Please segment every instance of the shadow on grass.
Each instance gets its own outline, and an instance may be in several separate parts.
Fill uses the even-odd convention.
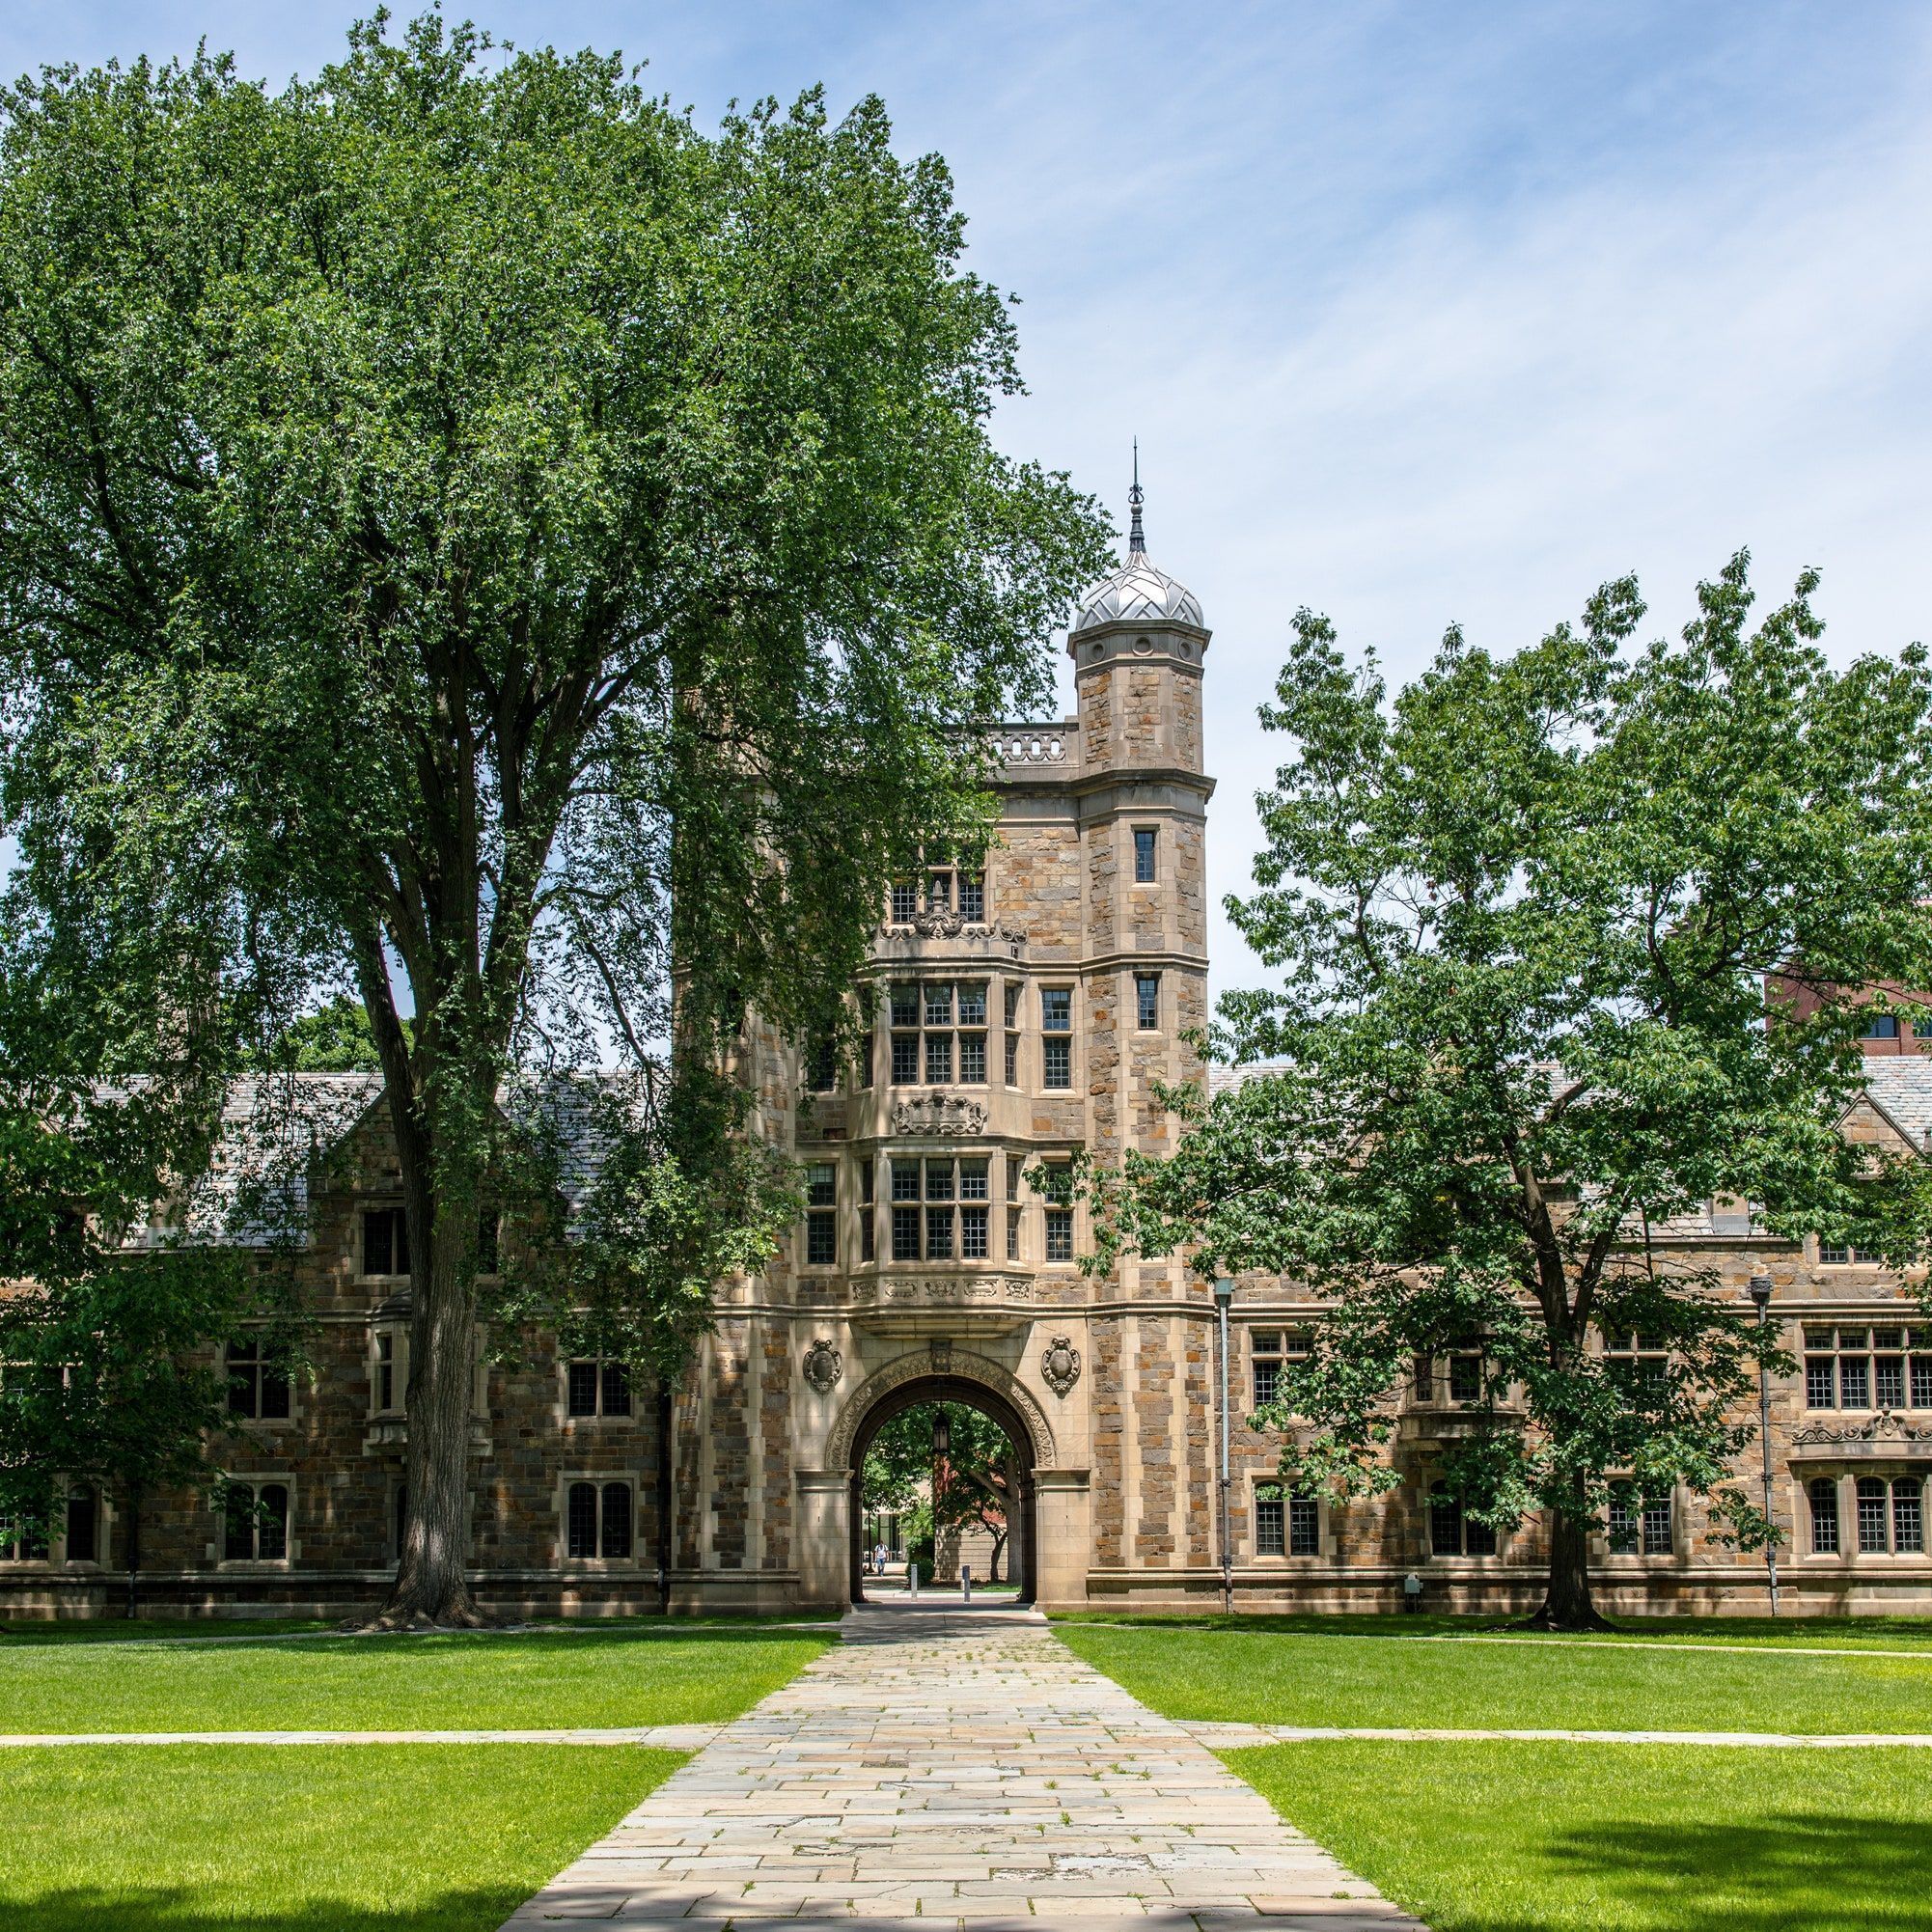
[[[373,1646],[397,1647],[513,1646],[522,1649],[566,1648],[582,1642],[621,1638],[672,1642],[770,1642],[774,1638],[836,1634],[837,1622],[782,1626],[760,1621],[637,1623],[592,1621],[566,1628],[422,1631],[364,1635],[340,1632],[329,1624],[260,1624],[208,1619],[191,1624],[117,1621],[116,1627],[98,1628],[85,1623],[0,1624],[0,1648],[53,1647],[89,1643],[163,1642],[185,1648],[300,1637],[303,1654],[365,1654]]]
[[[415,1903],[383,1909],[362,1901],[317,1897],[255,1906],[230,1897],[212,1902],[206,1892],[183,1888],[79,1887],[14,1894],[0,1882],[0,1923],[42,1932],[189,1932],[245,1929],[249,1932],[492,1932],[531,1895],[525,1888],[483,1888],[448,1891]]]
[[[1510,1635],[1532,1642],[1578,1642],[1577,1634],[1526,1630],[1517,1615],[1461,1615],[1397,1613],[1176,1613],[1091,1610],[1051,1613],[1051,1623],[1216,1632],[1401,1638]],[[1879,1616],[1785,1618],[1711,1616],[1685,1615],[1614,1618],[1608,1631],[1595,1634],[1594,1641],[1625,1639],[1703,1642],[1771,1639],[1783,1645],[1830,1645],[1891,1639],[1932,1644],[1932,1617]]]
[[[1583,1880],[1624,1906],[1623,1914],[1606,1922],[1642,1928],[1722,1927],[1727,1932],[1863,1932],[1863,1928],[1932,1927],[1932,1831],[1922,1822],[1866,1815],[1830,1818],[1802,1811],[1761,1814],[1746,1822],[1623,1820],[1565,1831],[1548,1840],[1540,1853],[1554,1891]],[[1484,1917],[1460,1921],[1492,1932],[1543,1932],[1554,1921],[1533,1916],[1494,1919]],[[1904,1777],[1923,1776],[1901,1766]]]

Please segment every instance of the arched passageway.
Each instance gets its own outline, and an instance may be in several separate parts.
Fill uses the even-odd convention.
[[[904,1381],[881,1394],[863,1417],[853,1440],[849,1467],[849,1585],[852,1603],[865,1602],[863,1476],[866,1457],[880,1429],[895,1417],[920,1404],[940,1403],[974,1408],[990,1419],[1007,1438],[1013,1453],[1014,1507],[1007,1531],[1011,1568],[1019,1586],[1019,1604],[1030,1605],[1035,1597],[1037,1558],[1035,1472],[1036,1451],[1031,1432],[1018,1410],[997,1392],[977,1381],[957,1375],[934,1374]]]

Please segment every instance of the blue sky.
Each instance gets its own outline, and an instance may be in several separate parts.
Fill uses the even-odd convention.
[[[1298,604],[1328,611],[1348,646],[1373,645],[1396,675],[1415,668],[1452,619],[1478,644],[1507,649],[1573,612],[1602,578],[1637,568],[1660,630],[1682,622],[1695,580],[1748,543],[1767,593],[1816,563],[1832,651],[1892,650],[1932,630],[1932,247],[1931,11],[1920,5],[1310,5],[1079,4],[526,6],[497,0],[474,16],[511,41],[619,48],[649,60],[657,86],[711,123],[726,101],[824,83],[835,109],[871,91],[887,99],[904,146],[950,158],[980,272],[1017,292],[1030,397],[1002,411],[997,433],[1010,449],[1064,468],[1120,511],[1130,436],[1142,438],[1151,554],[1199,592],[1217,634],[1207,661],[1208,760],[1222,780],[1209,830],[1213,896],[1241,887],[1256,839],[1251,796],[1276,760],[1255,719]],[[231,45],[246,70],[276,80],[330,58],[354,9],[284,5],[14,5],[0,16],[0,68]],[[1225,924],[1212,935],[1219,988],[1257,972]]]

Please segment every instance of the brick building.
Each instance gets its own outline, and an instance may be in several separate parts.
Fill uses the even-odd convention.
[[[1137,500],[1126,566],[1089,594],[1069,639],[1079,703],[1074,719],[999,729],[1000,837],[980,870],[943,865],[895,887],[869,968],[875,1027],[869,1065],[820,1070],[767,1037],[745,1049],[765,1130],[805,1163],[810,1204],[787,1253],[759,1279],[722,1287],[717,1325],[673,1408],[669,1543],[659,1530],[655,1404],[614,1365],[562,1360],[544,1338],[479,1339],[474,1432],[476,1585],[499,1609],[640,1610],[656,1603],[660,1555],[680,1607],[744,1611],[841,1605],[859,1587],[856,1472],[872,1432],[902,1406],[936,1397],[977,1404],[1007,1429],[1019,1468],[1014,1569],[1043,1603],[1212,1607],[1218,1599],[1214,1306],[1182,1262],[1129,1261],[1113,1280],[1082,1275],[1083,1211],[1058,1198],[1050,1171],[1081,1148],[1107,1162],[1129,1145],[1157,1152],[1173,1130],[1152,1085],[1201,1075],[1180,1033],[1206,1016],[1201,681],[1209,635],[1197,598],[1147,562]],[[395,1166],[373,1082],[346,1075],[317,1080],[345,1121],[331,1190],[315,1200],[303,1267],[315,1373],[291,1382],[243,1341],[230,1354],[240,1438],[230,1464],[256,1506],[228,1516],[185,1502],[152,1512],[143,1542],[150,1602],[303,1610],[373,1602],[394,1571],[403,1458],[408,1309]],[[1720,1204],[1659,1232],[1659,1249],[1718,1264],[1735,1284],[1765,1271],[1800,1372],[1774,1390],[1775,1497],[1789,1601],[1807,1611],[1932,1608],[1923,1522],[1932,1453],[1932,1339],[1906,1286],[1856,1255],[1765,1238],[1741,1209]],[[1270,1446],[1239,1425],[1322,1312],[1287,1281],[1248,1278],[1233,1302],[1231,1543],[1238,1598],[1252,1608],[1394,1608],[1413,1571],[1435,1608],[1527,1606],[1541,1590],[1537,1528],[1498,1538],[1432,1491],[1432,1451],[1460,1426],[1463,1370],[1452,1358],[1427,1365],[1399,1394],[1399,1489],[1346,1505],[1277,1492]],[[1762,1610],[1763,1563],[1714,1543],[1698,1504],[1680,1495],[1621,1498],[1596,1555],[1605,1603]],[[49,1548],[0,1542],[0,1615],[10,1608],[110,1609],[125,1559],[124,1527],[85,1495]],[[1897,1049],[1874,1037],[1868,1091],[1844,1123],[1850,1135],[1923,1153],[1932,1125],[1932,1059]]]

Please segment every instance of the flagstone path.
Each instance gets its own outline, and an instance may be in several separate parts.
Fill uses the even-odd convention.
[[[1048,1932],[1056,1925],[1092,1932],[1129,1923],[1140,1932],[1206,1932],[1264,1924],[1281,1932],[1426,1931],[1291,1826],[1180,1725],[1158,1716],[1070,1653],[1035,1613],[930,1604],[864,1607],[846,1619],[843,1642],[728,1727],[506,1923],[505,1932],[590,1920],[634,1927],[695,1920],[711,1932],[783,1918],[791,1932],[830,1925],[902,1927],[905,1932]]]

